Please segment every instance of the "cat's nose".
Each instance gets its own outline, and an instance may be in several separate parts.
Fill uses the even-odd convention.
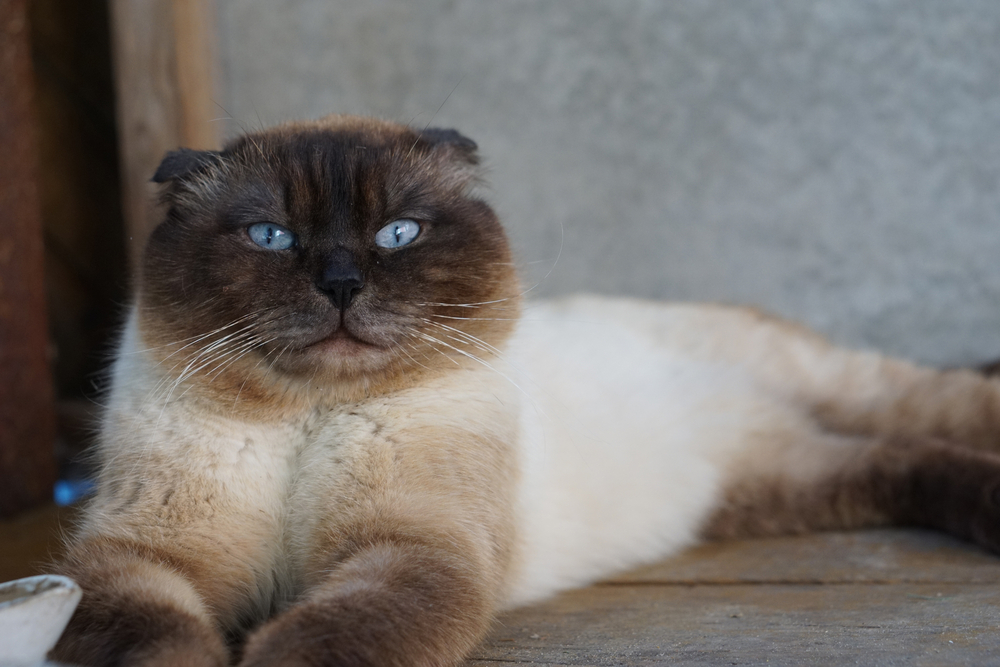
[[[346,310],[355,296],[364,286],[363,275],[354,260],[353,254],[343,248],[337,248],[328,258],[320,278],[317,282],[318,288],[327,294],[338,309],[342,311]]]

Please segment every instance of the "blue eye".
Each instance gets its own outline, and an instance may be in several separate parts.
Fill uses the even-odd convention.
[[[252,241],[263,248],[274,250],[282,250],[287,249],[295,245],[296,241],[296,237],[294,233],[278,225],[271,223],[258,223],[248,227],[247,232]]]
[[[375,236],[375,242],[377,246],[390,249],[401,247],[407,245],[417,238],[421,230],[420,226],[416,221],[409,219],[401,219],[393,222],[380,229]]]

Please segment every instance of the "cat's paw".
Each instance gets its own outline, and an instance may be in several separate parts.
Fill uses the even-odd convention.
[[[120,604],[110,604],[85,597],[59,642],[50,654],[52,660],[83,666],[104,667],[108,665],[120,665],[124,667],[225,667],[228,663],[228,651],[219,633],[206,622],[182,611],[164,605],[144,604],[135,600],[119,600]]]
[[[977,543],[995,554],[1000,554],[1000,476],[993,478],[987,483],[983,485],[979,505],[972,519],[971,526],[971,537]]]
[[[1000,554],[1000,453],[977,451],[950,445],[944,445],[928,449],[909,476],[904,476],[903,492],[897,494],[909,523],[931,527],[974,542],[996,554]]]
[[[345,622],[335,617],[330,610],[317,603],[302,603],[264,625],[251,635],[247,641],[240,667],[293,667],[382,665],[395,664],[384,660],[379,651],[379,642],[372,632],[345,632]]]
[[[247,641],[240,667],[395,667],[445,667],[458,664],[471,647],[454,638],[442,636],[440,623],[435,627],[427,627],[426,620],[435,616],[432,610],[404,615],[375,599],[367,609],[328,599],[301,602],[254,632]]]

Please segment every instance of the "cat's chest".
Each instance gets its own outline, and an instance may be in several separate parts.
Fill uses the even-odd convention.
[[[302,496],[323,495],[334,489],[350,484],[372,488],[390,484],[397,457],[395,450],[395,434],[398,429],[390,407],[381,402],[372,403],[316,412],[303,427],[301,440],[297,445],[292,466],[294,474],[293,487],[290,491],[290,504],[294,506],[303,504]]]

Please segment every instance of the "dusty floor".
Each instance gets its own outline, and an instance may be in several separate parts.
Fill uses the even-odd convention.
[[[489,640],[468,664],[482,666],[506,663],[554,665],[1000,665],[1000,559],[936,533],[888,530],[712,544],[661,563],[502,617]],[[57,550],[59,525],[67,526],[69,512],[46,508],[0,525],[0,581],[31,575]]]

